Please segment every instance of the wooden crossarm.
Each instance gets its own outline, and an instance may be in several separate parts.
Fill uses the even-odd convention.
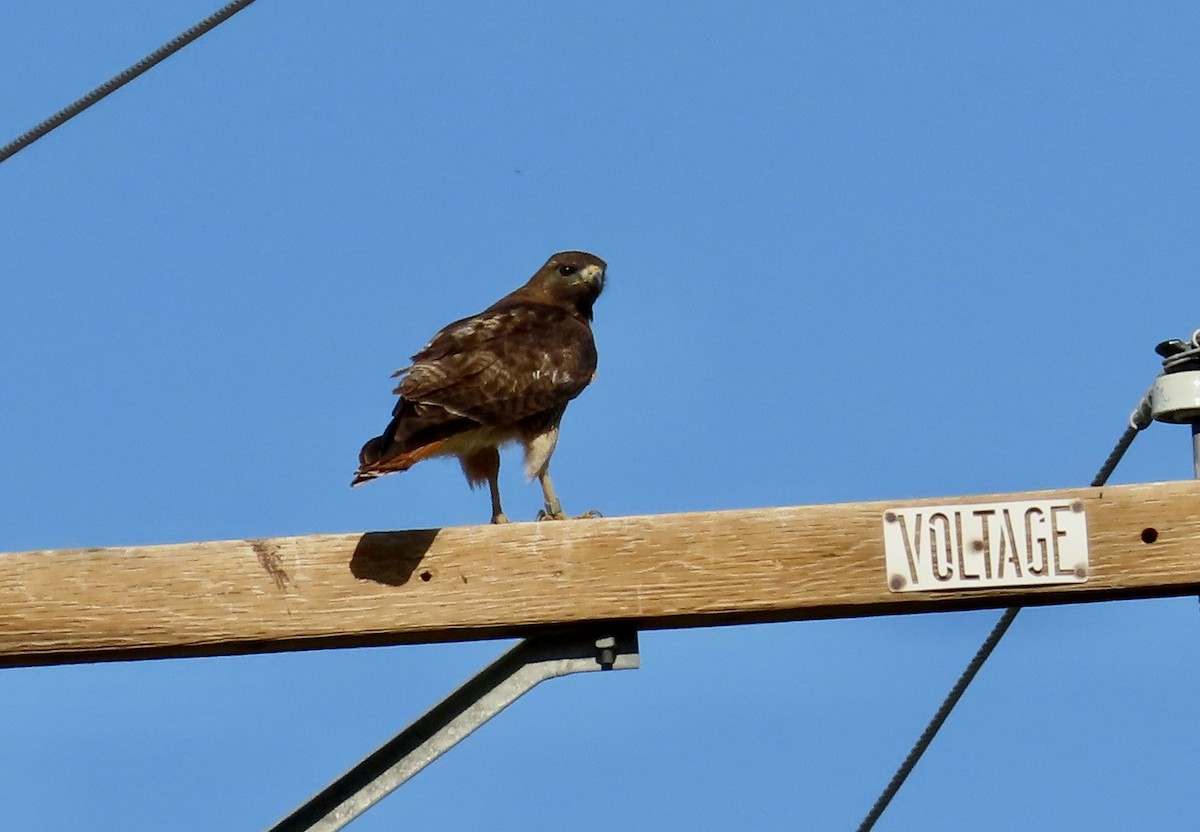
[[[619,622],[643,629],[841,617],[1192,594],[1200,591],[1200,483],[1190,481],[972,497],[857,503],[456,528],[0,554],[0,665],[24,665],[514,637],[554,628]],[[1087,582],[1055,586],[894,593],[884,563],[883,514],[911,507],[1018,500],[1082,503],[1092,560]]]

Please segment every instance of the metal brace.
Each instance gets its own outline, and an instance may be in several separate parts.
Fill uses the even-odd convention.
[[[401,732],[272,828],[269,832],[335,832],[379,801],[536,685],[551,678],[589,671],[639,668],[640,662],[636,630],[598,636],[575,633],[531,637],[520,642]]]

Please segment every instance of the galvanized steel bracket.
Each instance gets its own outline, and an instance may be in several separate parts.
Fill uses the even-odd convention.
[[[594,671],[637,668],[641,664],[636,631],[606,631],[589,634],[576,632],[532,637],[522,641],[405,729],[276,825],[269,832],[335,832],[386,796],[525,693],[543,681],[561,676]]]

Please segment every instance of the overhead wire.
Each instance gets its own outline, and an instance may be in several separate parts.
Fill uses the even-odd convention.
[[[256,1],[254,0],[234,0],[180,34],[139,61],[40,123],[0,149],[0,164],[112,93]]]
[[[870,832],[893,799],[981,668],[1005,634],[1022,608],[1015,605],[1006,609],[951,689],[856,831]],[[1151,424],[1150,394],[1148,392],[1130,416],[1128,426],[1090,484],[1091,488],[1105,485],[1137,434]]]

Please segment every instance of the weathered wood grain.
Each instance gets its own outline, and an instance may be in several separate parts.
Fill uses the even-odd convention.
[[[1045,492],[536,523],[115,548],[0,554],[0,666],[510,637],[562,626],[623,622],[641,628],[680,627],[1190,594],[1200,591],[1200,484],[1191,481]],[[911,506],[1049,498],[1084,501],[1093,561],[1089,581],[1081,585],[942,593],[894,593],[888,590],[880,521],[885,510]],[[1155,529],[1154,543],[1143,542],[1145,529]]]

